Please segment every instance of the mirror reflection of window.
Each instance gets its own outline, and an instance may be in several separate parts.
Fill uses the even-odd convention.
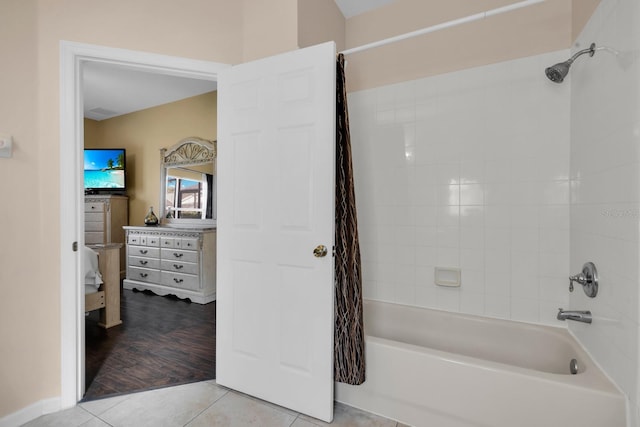
[[[168,218],[174,218],[173,210],[175,207],[175,192],[177,180],[175,177],[168,176],[166,186],[166,201],[165,199],[167,215],[165,216]]]
[[[203,219],[207,218],[208,192],[209,187],[207,174],[203,174],[203,181],[173,176],[167,176],[167,191],[166,196],[167,218],[198,219]]]

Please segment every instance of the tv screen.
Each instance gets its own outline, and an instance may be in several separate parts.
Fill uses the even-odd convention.
[[[124,193],[126,189],[126,151],[121,147],[116,149],[84,149],[84,188],[86,193]]]

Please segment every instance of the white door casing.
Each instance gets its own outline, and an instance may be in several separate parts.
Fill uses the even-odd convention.
[[[84,63],[94,61],[113,63],[147,72],[210,80],[216,80],[219,71],[230,66],[225,64],[179,57],[65,41],[60,41],[60,231],[61,333],[61,394],[58,404],[52,410],[74,406],[84,395],[84,296],[81,251],[75,252],[71,249],[74,241],[81,247],[84,243],[84,197],[82,175],[82,150],[84,145],[83,118],[82,69]]]
[[[218,81],[218,220],[216,380],[220,384],[328,422],[333,418],[334,265],[332,250],[334,242],[335,120],[335,44],[331,42],[235,66],[221,72]],[[313,250],[319,245],[327,246],[328,254],[323,257],[314,257]]]

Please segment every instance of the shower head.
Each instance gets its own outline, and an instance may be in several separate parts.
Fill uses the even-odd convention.
[[[552,81],[556,83],[562,83],[564,79],[568,73],[571,65],[575,60],[575,59],[584,54],[589,52],[590,56],[594,55],[596,46],[594,42],[590,46],[590,48],[579,51],[566,61],[559,63],[545,69],[545,73],[548,78]]]

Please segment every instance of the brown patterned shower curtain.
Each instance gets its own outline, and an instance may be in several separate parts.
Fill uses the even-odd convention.
[[[337,98],[336,121],[336,167],[335,236],[335,333],[334,356],[334,376],[336,381],[354,385],[362,384],[365,380],[365,370],[362,281],[353,174],[344,68],[344,55],[339,53],[337,60]]]

